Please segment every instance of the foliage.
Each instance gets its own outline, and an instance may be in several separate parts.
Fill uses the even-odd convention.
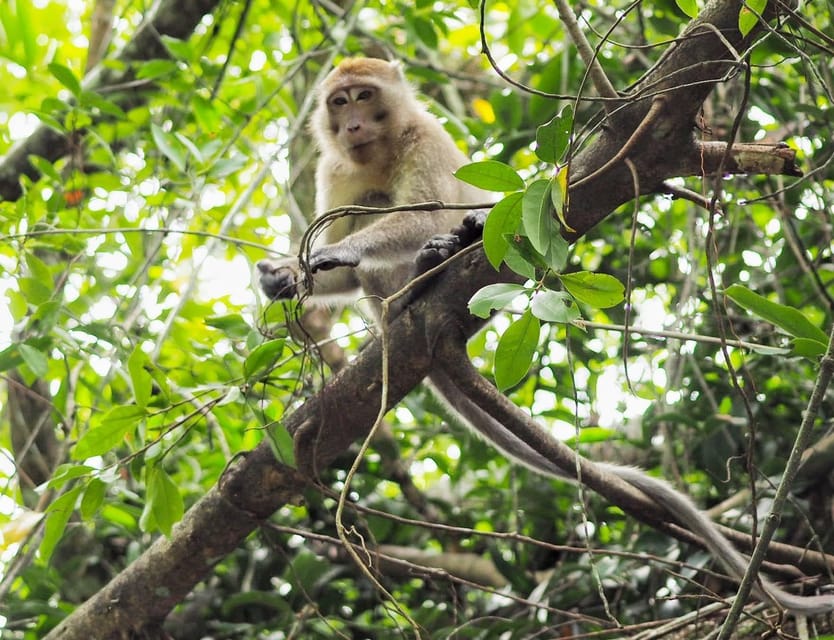
[[[481,53],[477,13],[468,2],[363,2],[340,18],[319,3],[226,3],[187,40],[165,39],[169,57],[136,65],[134,86],[88,91],[82,73],[92,4],[19,1],[0,6],[0,156],[41,123],[69,136],[78,149],[54,164],[33,157],[39,178],[22,177],[24,197],[0,203],[0,282],[9,310],[0,309],[0,366],[5,384],[0,420],[1,638],[38,638],[141,553],[219,480],[228,464],[273,431],[275,453],[290,462],[291,448],[279,429],[283,416],[320,386],[330,369],[291,327],[300,310],[295,305],[263,307],[250,282],[254,264],[267,253],[291,255],[312,209],[312,154],[305,126],[314,80],[336,52],[395,53],[449,129],[476,159],[459,176],[506,194],[488,218],[483,246],[495,267],[503,261],[530,281],[484,292],[470,304],[477,314],[507,309],[469,344],[473,358],[517,403],[589,455],[639,465],[669,478],[705,507],[735,496],[755,482],[764,509],[816,379],[834,308],[830,291],[834,189],[830,16],[821,2],[806,5],[801,22],[780,24],[750,52],[751,76],[722,83],[705,105],[701,134],[723,140],[738,125],[738,140],[783,140],[798,150],[806,177],[735,176],[718,185],[690,177],[677,183],[718,198],[725,215],[711,215],[687,200],[650,196],[615,213],[570,247],[559,234],[570,155],[594,140],[600,105],[574,98],[587,91],[584,67],[549,3],[486,3],[484,35],[502,71],[537,94],[501,82]],[[379,441],[351,483],[349,520],[368,546],[400,559],[381,573],[399,611],[352,566],[335,535],[333,494],[310,491],[304,506],[284,507],[175,610],[168,623],[177,638],[385,637],[406,627],[402,610],[438,639],[571,635],[611,627],[609,615],[628,626],[677,615],[700,605],[689,578],[709,562],[704,555],[637,524],[591,494],[515,467],[480,440],[444,420],[430,393],[419,392],[388,416],[395,436]],[[617,89],[625,89],[655,62],[697,9],[696,2],[582,4],[602,67]],[[780,539],[832,549],[828,476],[803,478],[803,492],[783,516]],[[360,304],[337,313],[327,334],[350,355],[367,336]],[[119,2],[112,48],[127,43],[141,17],[139,4]],[[442,564],[440,552],[488,563],[493,583]],[[735,508],[723,515],[736,527],[752,528],[756,511]],[[749,2],[739,20],[751,30],[763,3]],[[338,469],[323,478],[335,492],[346,476]],[[825,400],[818,419],[826,425],[834,408]],[[434,556],[410,565],[413,550]],[[46,431],[56,456],[35,435]],[[141,104],[122,99],[141,92]]]

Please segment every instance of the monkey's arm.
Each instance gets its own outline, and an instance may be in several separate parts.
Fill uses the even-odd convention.
[[[314,284],[312,288],[306,285],[303,271],[300,267],[298,258],[288,258],[283,260],[262,260],[257,264],[260,285],[265,295],[272,300],[286,299],[305,294],[312,289],[312,293],[317,297],[331,296],[335,297],[352,295],[361,286],[352,269],[344,268],[336,269],[322,273],[317,273],[314,277]]]

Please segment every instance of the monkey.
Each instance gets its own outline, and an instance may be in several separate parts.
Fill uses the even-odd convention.
[[[355,298],[360,292],[378,302],[398,291],[415,273],[415,259],[420,271],[439,263],[475,239],[483,225],[486,210],[473,206],[489,202],[488,194],[453,177],[454,171],[469,161],[437,119],[425,109],[398,64],[370,58],[348,58],[331,71],[319,88],[310,128],[320,153],[316,171],[316,211],[319,216],[336,207],[355,205],[380,207],[432,201],[472,204],[473,210],[416,211],[343,217],[333,221],[324,231],[322,242],[315,242],[307,260],[309,282],[297,259],[258,262],[261,289],[269,299],[285,299],[300,295],[309,296],[314,303],[337,304]],[[485,409],[489,402],[478,402],[455,377],[438,365],[429,376],[429,382],[453,413],[509,457],[540,474],[576,482],[576,469],[562,469],[543,452],[563,445],[542,428],[509,428]],[[606,474],[615,476],[638,489],[660,505],[681,524],[700,536],[714,555],[737,580],[744,572],[748,561],[691,500],[664,481],[649,476],[640,469],[608,463],[589,462]],[[797,596],[784,591],[762,577],[755,593],[797,614],[812,615],[834,610],[834,596]],[[496,388],[485,393],[501,395]]]
[[[349,205],[380,207],[435,201],[464,204],[487,203],[490,199],[487,193],[454,178],[453,172],[469,161],[437,118],[428,112],[405,79],[399,64],[371,58],[348,58],[332,71],[319,87],[318,102],[309,126],[320,152],[316,172],[316,214],[338,207]],[[313,280],[307,283],[296,259],[258,262],[262,290],[271,299],[310,294],[316,303],[335,304],[355,298],[358,291],[377,301],[398,291],[413,274],[413,258],[429,238],[442,234],[461,222],[466,210],[447,209],[438,211],[411,211],[378,215],[345,216],[334,221],[323,230],[323,244],[315,244],[306,263]]]

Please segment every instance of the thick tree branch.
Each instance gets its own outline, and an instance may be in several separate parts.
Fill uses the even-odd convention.
[[[622,161],[608,168],[596,179],[586,182],[582,180],[610,162],[640,127],[650,110],[653,96],[664,96],[663,112],[651,118],[652,127],[648,134],[639,136],[638,148],[629,155],[636,169],[642,194],[654,193],[661,189],[663,181],[674,175],[679,175],[679,157],[700,158],[700,149],[693,136],[695,118],[715,84],[733,76],[743,65],[736,52],[746,50],[761,30],[754,29],[744,38],[738,30],[738,14],[744,3],[738,0],[713,0],[689,26],[631,93],[631,102],[609,116],[609,125],[591,145],[582,150],[571,163],[571,181],[579,185],[569,189],[568,225],[575,231],[564,233],[571,240],[583,235],[616,208],[634,197],[633,176]],[[777,3],[768,3],[769,11]]]

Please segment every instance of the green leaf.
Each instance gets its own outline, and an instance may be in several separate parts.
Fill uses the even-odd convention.
[[[37,60],[38,48],[36,37],[38,31],[35,29],[30,10],[32,2],[15,2],[15,7],[17,15],[17,36],[22,44],[24,52],[24,59],[20,62],[27,70],[31,70]]]
[[[744,286],[736,284],[729,287],[726,291],[726,295],[737,304],[757,316],[779,327],[792,336],[820,343],[824,350],[828,343],[828,336],[820,329],[814,325],[797,309],[771,301]]]
[[[255,348],[246,359],[244,362],[244,376],[248,382],[257,380],[271,369],[282,353],[284,346],[284,339],[276,339],[264,343]]]
[[[528,310],[520,318],[510,325],[500,338],[496,349],[494,363],[494,372],[496,385],[503,391],[513,386],[523,379],[529,369],[538,346],[540,327],[540,321]]]
[[[181,133],[179,132],[174,134],[176,139],[191,153],[198,163],[203,163],[203,156],[200,150],[191,140]]]
[[[207,325],[217,329],[224,333],[227,337],[235,339],[243,339],[247,337],[252,330],[252,328],[245,320],[242,315],[237,313],[217,316],[210,316],[203,319]]]
[[[107,487],[107,484],[98,478],[92,478],[85,489],[80,506],[80,513],[82,518],[86,521],[90,521],[97,512],[103,503]]]
[[[66,528],[68,522],[74,510],[76,502],[83,486],[79,484],[71,489],[51,503],[46,511],[46,521],[44,529],[44,535],[39,550],[40,555],[43,562],[48,562],[57,544],[60,540]]]
[[[28,155],[27,158],[31,165],[36,168],[38,172],[47,177],[55,183],[58,184],[62,184],[63,180],[53,164],[45,159],[35,155]]]
[[[127,116],[123,109],[114,102],[105,98],[99,94],[93,91],[82,91],[79,104],[89,108],[94,108],[105,114],[112,116],[120,120],[126,120]]]
[[[40,281],[51,290],[54,286],[54,283],[51,271],[47,264],[33,253],[26,253],[26,264],[30,275]]]
[[[698,6],[696,0],[675,0],[678,7],[687,17],[691,18],[695,18],[698,14]]]
[[[580,317],[580,312],[569,293],[559,291],[543,290],[538,293],[532,298],[531,305],[531,310],[534,316],[545,322],[553,322],[566,324],[575,320]]]
[[[421,17],[417,16],[413,16],[409,23],[420,40],[427,46],[429,50],[436,50],[438,45],[438,35],[432,22]]]
[[[273,454],[278,461],[288,466],[295,467],[294,448],[294,440],[282,423],[275,423],[267,429]]]
[[[30,316],[30,326],[37,327],[38,331],[43,335],[49,333],[56,324],[61,316],[63,308],[62,302],[56,299],[52,299],[42,303],[37,308]]]
[[[53,76],[65,87],[71,91],[74,96],[79,96],[81,92],[81,86],[79,80],[69,68],[57,62],[53,62],[48,65],[48,69]]]
[[[31,277],[24,277],[17,280],[20,291],[25,297],[27,302],[36,306],[46,302],[52,297],[53,289],[37,278]]]
[[[141,346],[137,346],[130,355],[127,362],[127,366],[131,381],[135,401],[137,406],[143,409],[146,407],[151,398],[153,380],[149,372],[152,367],[147,355],[142,351]]]
[[[575,231],[567,222],[565,216],[565,204],[567,199],[568,179],[568,167],[566,166],[561,168],[553,178],[551,184],[551,202],[558,220],[563,227],[571,232]]]
[[[524,181],[512,167],[501,162],[491,160],[472,163],[461,167],[454,174],[458,179],[485,190],[500,192],[518,191],[524,187]]]
[[[13,344],[0,351],[0,372],[8,370],[19,366],[22,361],[19,350],[17,349],[17,345]]]
[[[135,405],[113,407],[102,419],[100,423],[83,434],[73,449],[72,457],[77,460],[85,459],[92,456],[101,455],[109,451],[121,443],[126,434],[136,429],[148,414],[143,408]]]
[[[521,222],[523,193],[516,192],[510,194],[497,203],[490,212],[485,223],[483,233],[483,244],[485,253],[491,265],[497,270],[500,266],[508,250],[508,242],[506,236],[514,234],[518,229]]]
[[[524,294],[526,290],[522,285],[507,283],[499,283],[486,286],[481,289],[473,295],[468,304],[470,312],[477,317],[488,318],[493,310],[502,309],[520,295]]]
[[[548,252],[552,238],[559,233],[558,226],[551,213],[550,182],[546,180],[538,180],[529,185],[523,196],[522,205],[522,223],[525,234],[536,251],[543,256]]]
[[[543,257],[546,266],[556,273],[561,273],[567,264],[569,253],[569,244],[561,235],[558,231],[558,225],[555,225],[556,233],[551,238],[550,245],[547,252]]]
[[[221,117],[213,101],[210,101],[203,97],[198,95],[193,95],[190,102],[196,120],[203,132],[208,133],[216,132],[222,126]]]
[[[162,35],[161,39],[173,58],[185,60],[190,60],[194,55],[189,41],[166,35]]]
[[[19,352],[24,362],[36,377],[44,377],[48,371],[48,356],[41,351],[25,343],[18,344]]]
[[[584,271],[567,274],[561,274],[559,278],[565,288],[578,300],[597,308],[606,308],[615,306],[624,300],[624,285],[613,276],[606,274],[600,274]]]
[[[821,356],[825,353],[827,349],[826,345],[815,340],[811,340],[804,338],[795,338],[793,341],[793,354],[798,356],[810,358],[816,358]],[[760,351],[760,347],[755,347],[751,349],[756,352]]]
[[[55,471],[47,486],[54,489],[59,488],[71,480],[89,475],[95,470],[91,467],[84,465],[67,463],[60,465]]]
[[[177,61],[165,59],[153,59],[141,64],[138,69],[136,75],[137,79],[142,79],[146,80],[160,78],[160,77],[176,73],[178,69]]]
[[[767,5],[767,0],[747,0],[740,10],[738,22],[739,30],[742,36],[747,36],[757,24],[763,12]]]
[[[166,157],[183,173],[186,168],[186,164],[185,155],[178,140],[171,134],[165,131],[156,124],[151,124],[151,130],[152,136],[157,147],[162,154]]]
[[[167,473],[156,465],[147,466],[148,474],[147,483],[147,501],[144,509],[149,511],[157,528],[169,538],[174,524],[180,520],[184,512],[184,503],[178,487]]]
[[[585,427],[580,430],[578,436],[578,442],[585,444],[590,444],[624,439],[622,433],[616,430],[599,427]],[[565,440],[569,444],[575,444],[577,440],[576,436]]]
[[[512,271],[529,279],[536,279],[536,269],[539,268],[545,269],[546,265],[540,256],[534,250],[529,240],[526,236],[516,234],[507,238],[508,242],[508,248],[504,260],[507,265]]]
[[[571,105],[567,105],[553,118],[547,123],[538,127],[536,134],[536,145],[535,153],[542,161],[554,164],[559,163],[567,150],[573,123],[573,114]]]

